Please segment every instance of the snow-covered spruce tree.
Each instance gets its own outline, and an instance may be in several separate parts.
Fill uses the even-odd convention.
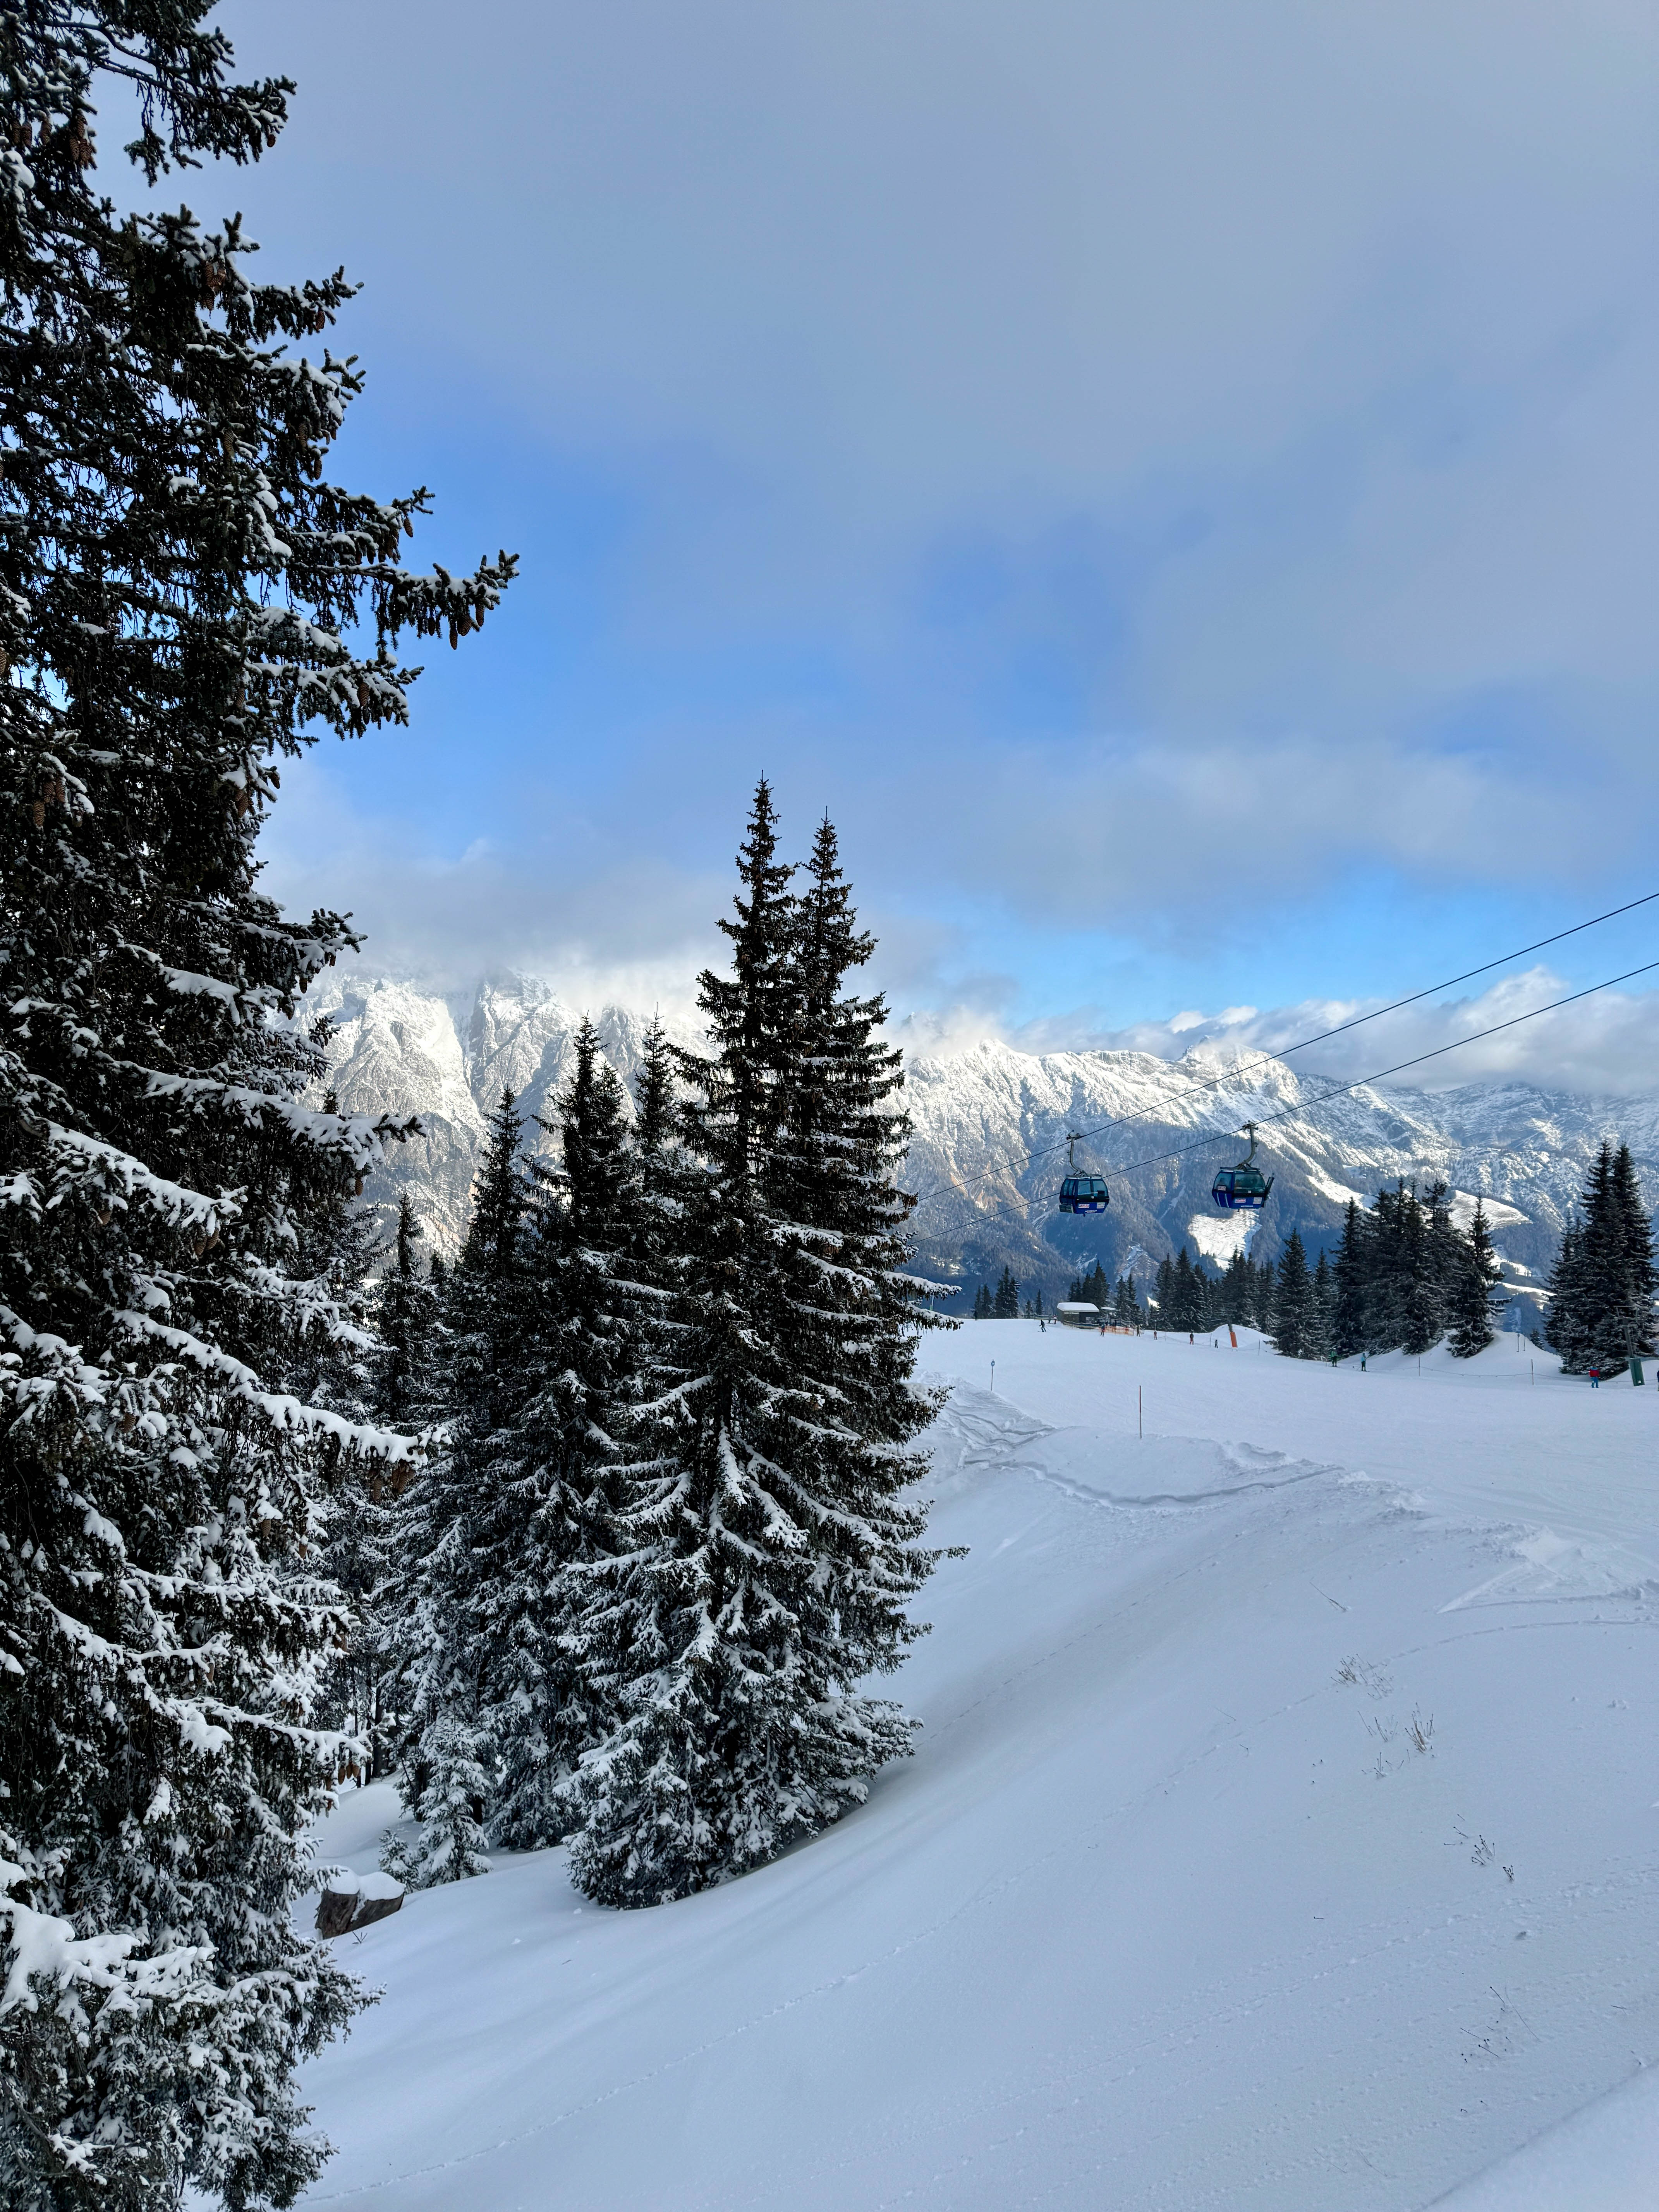
[[[422,1736],[418,1784],[412,1788],[408,1808],[420,1824],[413,1841],[393,1836],[382,1853],[383,1868],[410,1887],[430,1887],[490,1872],[484,1850],[484,1812],[492,1784],[481,1755],[481,1733],[476,1723],[458,1705],[441,1709]]]
[[[1330,1359],[1333,1352],[1335,1296],[1334,1276],[1326,1254],[1322,1247],[1311,1281],[1308,1326],[1304,1337],[1304,1357],[1321,1360]]]
[[[679,1243],[678,1106],[673,1051],[659,1018],[654,1015],[643,1036],[635,1093],[635,1113],[620,1232],[610,1248],[625,1279],[631,1304],[630,1325],[637,1338],[631,1356],[638,1370],[649,1357],[645,1341],[665,1311],[669,1285]]]
[[[331,1549],[347,1555],[331,1569],[353,1607],[350,1640],[336,1664],[347,1686],[355,1725],[368,1746],[368,1772],[372,1779],[390,1771],[403,1741],[402,1655],[395,1603],[393,1550],[398,1522],[398,1499],[415,1471],[413,1460],[395,1463],[369,1462],[350,1499],[357,1521],[350,1533],[341,1527],[343,1502],[331,1498]],[[383,1428],[416,1437],[418,1444],[441,1418],[439,1392],[445,1342],[438,1280],[422,1271],[416,1248],[425,1234],[407,1191],[401,1194],[389,1265],[380,1280],[373,1315],[380,1349],[372,1364],[371,1416]]]
[[[1371,1337],[1370,1223],[1355,1200],[1350,1199],[1346,1211],[1342,1237],[1333,1270],[1331,1347],[1340,1359],[1374,1348]]]
[[[1652,1353],[1655,1277],[1650,1228],[1627,1146],[1604,1140],[1584,1193],[1584,1267],[1589,1292],[1586,1322],[1592,1361],[1605,1369],[1620,1364],[1637,1353]]]
[[[646,1164],[659,1157],[674,1139],[675,1101],[673,1051],[659,1017],[654,1014],[641,1041],[639,1070],[635,1082],[634,1146],[638,1158]]]
[[[1627,1143],[1620,1142],[1613,1162],[1613,1195],[1621,1220],[1622,1269],[1621,1301],[1626,1318],[1625,1354],[1652,1356],[1655,1347],[1655,1299],[1659,1291],[1659,1271],[1656,1267],[1651,1218],[1647,1211]]]
[[[1564,1373],[1578,1376],[1585,1372],[1591,1358],[1590,1339],[1586,1323],[1587,1285],[1583,1224],[1576,1212],[1565,1225],[1547,1286],[1549,1299],[1542,1338],[1560,1357]]]
[[[1442,1335],[1443,1247],[1436,1233],[1432,1214],[1423,1206],[1413,1188],[1399,1194],[1398,1231],[1395,1313],[1398,1344],[1407,1356],[1420,1356],[1431,1349]]]
[[[612,1715],[601,1669],[588,1663],[577,1620],[592,1586],[580,1571],[616,1550],[624,1457],[618,1438],[637,1385],[640,1289],[629,1260],[644,1241],[638,1219],[640,1191],[623,1086],[603,1057],[595,1026],[585,1018],[574,1038],[573,1071],[556,1103],[562,1162],[540,1212],[526,1261],[532,1275],[530,1362],[538,1385],[501,1437],[492,1480],[507,1486],[501,1516],[516,1540],[501,1546],[493,1599],[498,1642],[480,1683],[481,1721],[493,1778],[489,1834],[509,1849],[533,1848],[560,1839],[570,1819],[564,1786],[580,1756],[605,1736]]]
[[[1370,1351],[1376,1352],[1398,1348],[1404,1336],[1406,1297],[1405,1221],[1407,1194],[1402,1178],[1391,1188],[1380,1187],[1364,1228],[1367,1269],[1366,1297]]]
[[[388,1656],[401,1674],[405,1716],[398,1746],[400,1795],[411,1811],[428,1801],[438,1759],[477,1763],[485,1754],[485,1713],[506,1673],[517,1625],[500,1603],[533,1504],[519,1486],[510,1438],[526,1403],[536,1394],[531,1217],[539,1197],[522,1158],[523,1120],[508,1091],[491,1117],[466,1237],[444,1296],[445,1363],[440,1383],[446,1416],[392,1511],[388,1546]],[[466,1855],[434,1831],[412,1860],[404,1854],[394,1870],[415,1885],[459,1878],[471,1869]],[[486,1812],[482,1792],[474,1815],[481,1825]]]
[[[1236,1324],[1248,1320],[1251,1304],[1250,1263],[1245,1252],[1241,1249],[1232,1255],[1217,1288],[1216,1318],[1219,1322]]]
[[[898,1493],[926,1471],[926,1459],[905,1449],[937,1414],[943,1399],[913,1384],[921,1328],[951,1325],[918,1303],[940,1288],[909,1277],[904,1229],[914,1201],[900,1194],[895,1180],[908,1148],[912,1124],[901,1109],[902,1054],[884,1042],[885,999],[848,990],[848,979],[871,959],[876,940],[859,928],[828,817],[817,830],[795,913],[798,1039],[769,1198],[784,1221],[796,1284],[783,1313],[795,1336],[788,1352],[811,1403],[810,1419],[796,1407],[793,1486],[785,1494],[821,1558],[813,1578],[834,1623],[818,1660],[828,1677],[849,1686],[860,1673],[894,1669],[915,1633],[902,1607],[931,1571],[936,1555],[920,1549],[926,1511]]]
[[[436,1417],[435,1370],[440,1353],[440,1300],[431,1277],[422,1273],[416,1248],[425,1235],[410,1195],[402,1192],[389,1266],[381,1279],[374,1319],[384,1352],[375,1373],[374,1411],[380,1425],[401,1433],[414,1433],[427,1426]]]
[[[1449,1341],[1454,1356],[1465,1358],[1476,1356],[1494,1340],[1494,1295],[1502,1273],[1494,1254],[1482,1200],[1478,1196],[1468,1236],[1459,1240],[1462,1247],[1448,1304]]]
[[[898,1062],[878,1038],[881,1002],[844,996],[842,976],[867,955],[823,838],[807,900],[797,903],[777,854],[770,793],[761,784],[739,860],[731,975],[700,978],[712,1054],[678,1056],[685,1090],[670,1304],[635,1422],[624,1549],[603,1573],[586,1624],[592,1660],[615,1686],[620,1723],[580,1768],[571,1870],[586,1893],[614,1905],[651,1905],[734,1876],[862,1801],[872,1770],[909,1749],[911,1726],[892,1704],[859,1692],[861,1677],[895,1666],[915,1632],[903,1608],[931,1569],[918,1513],[900,1495],[926,1464],[904,1448],[932,1412],[909,1382],[918,1322],[902,1271],[906,1205],[891,1182],[906,1126],[891,1113]]]
[[[1273,1331],[1277,1351],[1283,1356],[1297,1358],[1306,1356],[1312,1322],[1312,1279],[1299,1230],[1292,1229],[1279,1263],[1273,1308]]]
[[[372,1324],[369,1270],[385,1254],[373,1210],[349,1185],[300,1218],[288,1264],[295,1293],[283,1307],[272,1308],[269,1346],[249,1350],[252,1364],[307,1404],[342,1414],[349,1421],[392,1427],[379,1415],[379,1371],[386,1352]],[[348,1616],[324,1672],[318,1717],[362,1741],[369,1775],[381,1772],[385,1758],[377,1713],[380,1627],[375,1598],[383,1574],[380,1504],[405,1464],[349,1449],[329,1438],[319,1452],[322,1538],[316,1557],[319,1571],[338,1589]],[[338,1100],[330,1090],[322,1099],[324,1113],[336,1115]]]
[[[1606,1370],[1653,1351],[1656,1278],[1651,1229],[1627,1146],[1605,1139],[1586,1178],[1580,1202],[1582,1212],[1565,1233],[1552,1279],[1547,1339],[1569,1373],[1582,1373],[1592,1366]]]
[[[470,630],[512,573],[506,559],[464,580],[404,572],[398,550],[424,496],[381,501],[338,490],[320,472],[359,376],[313,342],[349,294],[345,281],[255,285],[237,223],[210,228],[186,212],[119,217],[90,179],[100,81],[138,99],[137,162],[152,185],[168,166],[255,159],[276,140],[289,86],[232,82],[230,50],[201,0],[19,0],[0,10],[0,2197],[11,2212],[167,2206],[187,2182],[234,2205],[290,2202],[326,2156],[295,2098],[292,2071],[362,2001],[343,1969],[289,1921],[308,1872],[298,1838],[352,1750],[312,1723],[318,1658],[337,1629],[335,1596],[314,1575],[319,1444],[398,1448],[273,1388],[251,1358],[297,1297],[290,1262],[302,1224],[372,1164],[376,1129],[297,1103],[315,1070],[274,1024],[351,936],[334,915],[291,925],[255,889],[254,842],[280,757],[325,724],[344,735],[407,717],[398,634]]]
[[[1278,1268],[1272,1258],[1264,1258],[1256,1267],[1255,1284],[1255,1310],[1251,1317],[1255,1326],[1266,1335],[1272,1336],[1275,1328],[1278,1284]]]

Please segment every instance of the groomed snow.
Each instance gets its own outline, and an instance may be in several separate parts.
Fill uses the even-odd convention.
[[[890,2207],[1133,2212],[1403,2212],[1459,2188],[1458,2212],[1582,2212],[1659,2201],[1659,2099],[1638,2073],[1658,2057],[1659,1389],[1566,1382],[1530,1346],[1334,1370],[1284,1362],[1242,1340],[1103,1337],[1012,1322],[971,1323],[928,1349],[957,1388],[936,1431],[936,1539],[971,1548],[940,1568],[925,1606],[934,1627],[897,1682],[925,1727],[917,1752],[836,1831],[722,1891],[632,1915],[583,1907],[557,1851],[497,1858],[490,1875],[408,1901],[341,1949],[385,2000],[307,2070],[318,2119],[340,2151],[306,2203],[409,2212],[870,2211]],[[349,1797],[319,1839],[323,1860],[371,1869],[396,1801],[380,1784]]]

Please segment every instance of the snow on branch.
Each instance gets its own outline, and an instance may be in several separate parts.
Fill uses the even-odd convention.
[[[198,1107],[210,1101],[231,1109],[252,1125],[274,1115],[295,1137],[327,1150],[343,1146],[357,1172],[365,1173],[374,1164],[380,1150],[388,1141],[401,1141],[423,1133],[418,1117],[343,1115],[307,1108],[284,1097],[206,1077],[184,1077],[145,1070],[148,1097],[179,1097]]]
[[[366,1424],[356,1423],[330,1411],[308,1406],[289,1395],[264,1391],[253,1370],[228,1353],[182,1329],[159,1322],[145,1315],[128,1310],[114,1315],[115,1324],[131,1334],[161,1345],[205,1373],[214,1374],[229,1385],[233,1395],[258,1408],[275,1426],[286,1431],[333,1437],[347,1449],[398,1463],[411,1459],[416,1449],[416,1439]]]
[[[0,1857],[0,1922],[5,1923],[9,1968],[0,1999],[0,2017],[17,2008],[36,2011],[41,2001],[35,1983],[49,1984],[60,1994],[59,2004],[76,1985],[106,1991],[123,1990],[132,2005],[177,1994],[211,1960],[211,1946],[181,1946],[137,1961],[130,1956],[138,1939],[137,1930],[77,1938],[71,1921],[36,1909],[15,1893],[31,1887],[40,1878],[27,1850],[9,1837],[0,1835],[0,1848],[21,1852],[21,1858]]]
[[[241,993],[235,985],[214,977],[185,970],[163,966],[161,972],[169,989],[180,995],[210,996],[222,1001],[240,1020]]]
[[[374,1333],[346,1319],[325,1279],[297,1279],[257,1260],[246,1264],[242,1273],[246,1285],[257,1295],[283,1306],[302,1334],[319,1327],[329,1342],[346,1345],[358,1351],[374,1351],[381,1340]]]
[[[32,1176],[24,1170],[0,1178],[0,1206],[17,1206],[38,1220],[41,1211],[39,1190]]]
[[[100,1171],[106,1188],[112,1181],[125,1200],[140,1197],[175,1225],[192,1225],[211,1236],[240,1212],[238,1205],[222,1197],[211,1198],[155,1174],[142,1160],[99,1139],[56,1123],[48,1123],[48,1139],[52,1147],[82,1162],[86,1168]]]
[[[45,1408],[58,1390],[66,1389],[83,1405],[102,1405],[111,1387],[111,1377],[85,1360],[79,1347],[52,1334],[38,1332],[9,1309],[0,1305],[0,1339],[9,1342],[15,1350],[0,1359],[7,1391],[20,1408],[20,1417],[26,1421]],[[39,1361],[45,1372],[25,1376],[19,1372],[26,1358]]]

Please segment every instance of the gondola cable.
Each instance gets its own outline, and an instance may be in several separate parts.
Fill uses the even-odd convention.
[[[1413,1005],[1439,991],[1444,990],[1609,921],[1659,900],[1658,890],[1618,907],[1449,978],[1273,1052],[1260,1054],[1254,1062],[1237,1065],[1221,1075],[1203,1083],[1187,1083],[1180,1097],[1192,1097],[1242,1080],[1266,1067],[1319,1043]],[[1006,1168],[1026,1165],[1052,1156],[1082,1139],[1155,1115],[1165,1101],[1104,1121],[1085,1131],[1074,1132],[1060,1143],[999,1161],[967,1181],[951,1180],[917,1194],[914,1204],[919,1207],[934,1198],[953,1192],[964,1194]],[[1618,977],[1573,996],[1584,997],[1627,978]],[[1534,1012],[1541,1014],[1574,1001],[1565,999]],[[1222,1132],[1217,1132],[1185,1150],[1199,1150],[1203,1143],[1213,1143]],[[1461,1042],[1471,1042],[1498,1030],[1481,1031]],[[1281,1114],[1258,1118],[1269,1121],[1285,1118]],[[1457,1048],[1449,1045],[1437,1049],[1442,1052]],[[1529,1015],[1516,1018],[1518,1022],[1534,1018]],[[1364,1081],[1381,1080],[1382,1077],[1370,1077]],[[1498,1029],[1515,1025],[1511,1023],[1498,1025]],[[1401,1064],[1406,1066],[1419,1064],[1415,1061]]]
[[[1259,1125],[1316,1113],[1329,1102],[1460,1048],[1504,1031],[1659,968],[1658,959],[1542,1006],[1460,1039],[1345,1085],[1333,1086],[1311,1103],[1304,1103],[1259,1117]],[[1177,1158],[1214,1145],[1220,1132],[1212,1132],[1192,1144],[1118,1166],[1113,1172],[1121,1175]]]

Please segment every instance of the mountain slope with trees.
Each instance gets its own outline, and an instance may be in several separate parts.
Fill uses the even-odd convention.
[[[1336,1252],[1350,1196],[1364,1201],[1394,1182],[1447,1182],[1455,1218],[1465,1228],[1480,1196],[1508,1288],[1530,1302],[1529,1327],[1560,1236],[1605,1133],[1623,1133],[1638,1172],[1659,1188],[1659,1099],[1607,1100],[1498,1084],[1431,1093],[1361,1091],[1316,1111],[1320,1080],[1276,1061],[1231,1079],[1237,1056],[1207,1044],[1176,1064],[1132,1053],[1029,1054],[989,1042],[945,1059],[907,1054],[907,1101],[915,1131],[902,1181],[928,1197],[914,1218],[919,1265],[960,1287],[957,1306],[969,1311],[977,1284],[994,1285],[1006,1267],[1028,1297],[1041,1287],[1050,1309],[1077,1275],[1131,1266],[1142,1286],[1161,1257],[1181,1249],[1224,1272],[1238,1252],[1274,1266],[1292,1226],[1310,1254]],[[493,978],[451,1002],[404,983],[334,969],[317,987],[316,1005],[337,1020],[330,1078],[356,1111],[420,1113],[428,1135],[404,1146],[374,1181],[389,1238],[398,1188],[414,1189],[439,1249],[456,1249],[483,1121],[507,1075],[533,1111],[567,1079],[581,1017],[547,986],[523,977]],[[1263,1153],[1276,1180],[1267,1212],[1253,1227],[1214,1208],[1208,1190],[1214,1166],[1237,1157],[1243,1121],[1290,1107],[1290,1118],[1262,1130]],[[1054,1206],[1067,1130],[1136,1116],[1092,1144],[1113,1188],[1111,1206],[1101,1216],[1064,1218]],[[595,1013],[604,1054],[631,1089],[637,1084],[647,1021],[614,1006]],[[1196,1153],[1126,1177],[1115,1164],[1190,1144],[1206,1128],[1216,1135]],[[694,1023],[674,1039],[695,1048]]]

